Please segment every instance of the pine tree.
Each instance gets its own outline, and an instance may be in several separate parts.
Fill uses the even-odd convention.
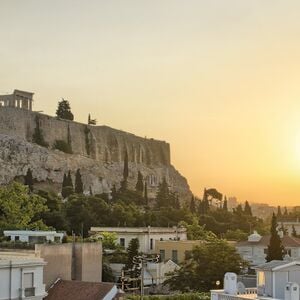
[[[273,213],[271,227],[271,234],[270,241],[268,247],[266,259],[268,263],[269,262],[273,260],[283,260],[284,248],[282,244],[281,240],[277,231],[277,219],[275,213]]]
[[[245,202],[244,212],[246,215],[251,216],[252,216],[252,211],[251,206],[250,206],[248,201]]]
[[[295,228],[293,224],[292,227],[292,235],[293,237],[297,237],[297,233]]]
[[[193,214],[194,213],[196,212],[196,208],[195,199],[193,195],[190,202],[190,210]]]
[[[75,179],[75,193],[79,194],[83,194],[83,185],[81,176],[80,169],[77,169]]]
[[[144,191],[144,187],[143,176],[141,172],[139,170],[138,172],[138,176],[136,186],[136,191],[140,193],[142,195]]]
[[[33,190],[33,179],[32,172],[30,168],[28,168],[25,178],[25,185],[28,186],[30,192],[34,191]]]
[[[67,100],[63,99],[62,100],[58,102],[58,107],[56,111],[57,118],[58,117],[62,119],[69,120],[74,120],[74,117],[71,111],[70,103]]]
[[[228,211],[228,206],[227,197],[225,196],[223,205],[223,209],[224,211]]]
[[[126,271],[127,270],[131,270],[133,267],[133,258],[138,255],[139,245],[140,247],[138,238],[133,238],[135,239],[131,239],[128,245],[127,252],[127,262],[125,266]]]

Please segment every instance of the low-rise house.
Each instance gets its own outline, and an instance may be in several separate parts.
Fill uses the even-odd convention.
[[[256,266],[262,264],[266,262],[267,249],[269,244],[270,239],[270,235],[262,236],[255,232],[253,234],[249,235],[248,240],[239,242],[236,245],[237,252],[241,255],[242,258],[250,263],[250,266]],[[293,259],[300,258],[300,239],[289,236],[283,236],[281,239],[287,255]]]
[[[11,241],[15,241],[26,242],[32,244],[48,242],[52,242],[61,243],[64,235],[64,233],[59,233],[55,231],[42,231],[22,230],[5,230],[4,232],[4,236],[9,237]]]
[[[275,260],[261,265],[255,268],[257,275],[257,286],[252,288],[246,288],[241,282],[237,282],[237,275],[233,273],[226,273],[224,277],[224,289],[214,290],[211,291],[211,300],[222,300],[257,299],[268,299],[291,300],[299,300],[300,268],[300,260],[288,261],[281,261]]]
[[[48,295],[45,300],[102,300],[109,300],[121,298],[119,291],[116,285],[112,283],[88,282],[63,280],[59,279],[53,285],[48,291]]]
[[[185,240],[175,241],[170,240],[166,241],[156,241],[155,248],[155,253],[159,254],[160,255],[160,259],[161,261],[165,261],[172,260],[175,264],[182,263],[185,259],[186,255],[196,246],[200,245],[201,241],[199,240]]]
[[[156,242],[157,241],[171,240],[176,241],[183,240],[187,240],[187,232],[186,228],[178,227],[153,227],[147,226],[149,227],[91,227],[90,232],[91,235],[97,235],[101,236],[102,233],[105,232],[115,233],[118,238],[118,244],[126,249],[133,238],[138,238],[140,246],[140,251],[144,253],[150,253],[154,251]]]
[[[46,264],[44,260],[40,258],[37,258],[31,255],[22,254],[18,255],[15,253],[4,252],[6,253],[0,253],[0,300],[19,299],[29,299],[42,300],[47,294],[45,291],[45,285],[43,282],[43,269]]]
[[[279,221],[278,224],[278,230],[280,230],[284,229],[289,236],[292,236],[293,232],[294,229],[297,235],[300,235],[300,223],[298,219],[295,221]]]

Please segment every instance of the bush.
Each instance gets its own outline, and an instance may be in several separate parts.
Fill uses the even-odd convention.
[[[56,140],[54,144],[53,148],[69,154],[72,154],[73,153],[71,145],[62,140]]]
[[[144,300],[210,300],[210,296],[209,293],[182,293],[184,294],[158,295],[148,296],[144,296]],[[125,298],[132,300],[136,300],[140,299],[140,296],[131,295]]]

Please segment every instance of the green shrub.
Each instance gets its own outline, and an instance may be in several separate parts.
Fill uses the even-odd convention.
[[[71,145],[66,142],[62,140],[56,140],[53,146],[53,148],[69,154],[72,154],[73,153]]]
[[[144,300],[210,300],[210,296],[209,293],[184,293],[182,294],[176,294],[164,295],[160,295],[144,296]],[[139,300],[140,298],[140,296],[132,295],[130,295],[125,298],[132,300]]]

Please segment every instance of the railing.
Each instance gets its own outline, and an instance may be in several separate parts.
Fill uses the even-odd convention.
[[[33,287],[31,288],[25,288],[24,291],[24,296],[27,297],[35,296],[35,288]]]
[[[257,288],[246,288],[244,292],[237,292],[237,294],[235,295],[228,294],[223,291],[225,290],[212,290],[211,293],[211,300],[231,300],[250,299],[255,299],[257,296]]]

